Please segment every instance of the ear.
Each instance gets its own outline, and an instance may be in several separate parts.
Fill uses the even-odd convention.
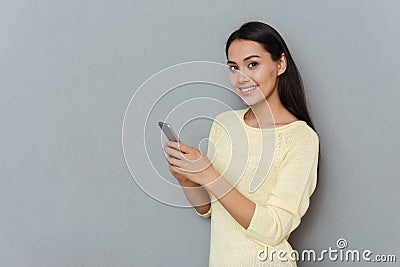
[[[286,69],[287,65],[286,55],[283,53],[282,52],[281,58],[277,60],[278,66],[278,76],[284,73]]]

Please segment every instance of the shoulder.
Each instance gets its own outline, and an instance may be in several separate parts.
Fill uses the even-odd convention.
[[[290,146],[298,144],[305,144],[318,147],[319,145],[319,137],[317,133],[309,126],[308,126],[306,122],[302,121],[299,121],[298,125],[295,127],[289,128],[284,132],[285,137],[286,145]]]
[[[238,131],[238,127],[240,127],[241,123],[240,114],[244,111],[240,110],[230,110],[219,113],[213,120],[213,122],[211,127],[211,131],[213,136],[219,136],[225,133],[231,134]]]

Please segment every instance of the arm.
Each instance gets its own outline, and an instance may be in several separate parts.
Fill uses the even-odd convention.
[[[227,211],[231,214],[234,219],[246,229],[247,229],[253,216],[255,210],[256,204],[250,200],[242,194],[235,188],[222,176],[217,172],[215,173],[207,183],[209,183],[206,186],[210,191],[218,200]]]
[[[300,223],[300,219],[305,213],[309,204],[309,198],[314,190],[316,183],[316,169],[318,157],[318,145],[319,143],[317,135],[313,135],[302,139],[292,146],[285,156],[283,161],[278,171],[278,181],[271,193],[270,197],[265,205],[261,205],[250,200],[230,185],[230,183],[223,177],[216,174],[208,181],[207,188],[211,191],[224,207],[241,226],[248,237],[265,244],[275,245],[279,243],[291,233]]]
[[[285,153],[277,169],[278,175],[276,184],[272,190],[266,203],[262,205],[251,201],[237,190],[209,164],[208,158],[201,155],[201,151],[177,142],[168,142],[165,151],[169,154],[168,161],[175,166],[170,166],[171,170],[193,182],[206,187],[220,202],[224,207],[241,226],[248,237],[263,244],[276,245],[288,236],[300,224],[300,219],[305,213],[309,204],[309,199],[316,186],[319,142],[317,135],[314,133],[306,136],[296,137]]]
[[[199,184],[186,179],[185,181],[179,180],[178,180],[183,189],[184,193],[185,193],[186,197],[194,208],[196,212],[198,215],[206,218],[210,217],[211,213],[211,206],[210,202],[211,202],[209,193],[207,192],[205,188],[201,187]]]
[[[164,150],[169,156],[167,159],[169,163],[169,169],[182,186],[187,198],[200,216],[209,217],[211,210],[210,197],[207,191],[210,191],[242,226],[247,228],[255,210],[255,204],[250,200],[244,196],[237,190],[223,177],[219,173],[210,163],[203,171],[190,171],[184,164],[194,164],[191,162],[200,162],[199,157],[200,151],[177,142],[167,142],[164,146]],[[195,170],[203,169],[196,166]],[[206,199],[208,203],[204,202]]]
[[[196,213],[200,216],[206,218],[211,217],[211,192],[205,187],[203,187],[198,183],[191,181],[182,175],[181,177],[185,179],[177,179],[182,187],[185,194],[187,198],[194,208]],[[207,158],[213,158],[214,152],[213,147],[217,142],[218,138],[222,131],[220,126],[218,122],[218,116],[212,124],[209,134],[208,148],[207,151]],[[173,173],[176,178],[179,173]],[[170,168],[170,171],[173,172],[173,168]]]
[[[206,189],[199,184],[188,179],[183,175],[175,170],[173,166],[169,162],[169,170],[174,176],[178,181],[180,185],[181,185],[186,197],[191,204],[195,209],[198,215],[206,218],[210,217],[211,211],[210,196]],[[164,150],[166,149],[164,145]]]
[[[244,196],[229,183],[209,162],[208,158],[203,156],[202,160],[201,152],[193,148],[177,142],[167,142],[164,147],[165,152],[170,156],[167,159],[169,163],[169,170],[178,180],[183,187],[186,196],[199,215],[205,217],[209,217],[211,209],[210,200],[211,199],[207,191],[210,191],[231,214],[243,227],[247,228],[253,215],[255,208],[255,203]],[[193,162],[204,163],[198,166]],[[191,165],[196,167],[192,169],[188,168]],[[199,167],[204,165],[207,164],[205,168]],[[201,169],[203,171],[195,171]],[[203,161],[205,157],[206,162]]]

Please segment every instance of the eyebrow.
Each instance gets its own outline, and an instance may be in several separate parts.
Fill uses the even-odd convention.
[[[256,55],[249,55],[251,56],[247,56],[247,57],[243,59],[243,63],[244,62],[250,59],[251,58],[255,57],[260,58],[260,56]],[[227,63],[228,64],[236,64],[236,62],[228,60]]]

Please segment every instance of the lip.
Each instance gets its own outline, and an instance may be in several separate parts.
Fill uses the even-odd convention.
[[[239,90],[242,95],[249,95],[253,92],[256,91],[257,88],[259,88],[258,85],[252,85],[250,86],[242,87],[238,87]],[[250,88],[254,88],[253,87],[255,88],[248,91],[242,91],[243,89],[245,90]]]

